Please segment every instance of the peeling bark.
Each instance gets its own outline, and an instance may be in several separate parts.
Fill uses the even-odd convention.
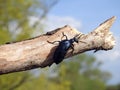
[[[82,33],[71,27],[67,25],[65,26],[57,29],[47,33],[31,39],[23,41],[7,44],[1,45],[0,48],[0,74],[4,74],[14,72],[29,70],[35,68],[41,67],[42,68],[47,66],[51,66],[54,63],[52,57],[57,46],[58,45],[51,44],[46,41],[52,41],[50,42],[56,41],[60,41],[62,36],[62,32],[64,32],[65,36],[66,34],[68,38],[69,39],[73,38],[76,34],[82,34]],[[71,57],[71,56],[85,52],[91,50],[96,50],[94,51],[103,50],[109,50],[113,48],[115,44],[115,40],[112,34],[109,30],[113,23],[115,19],[115,17],[112,17],[103,23],[94,30],[86,35],[84,33],[79,39],[79,43],[74,43],[74,54],[71,54],[71,49],[69,50],[68,51],[65,58]],[[86,43],[83,43],[84,42]]]

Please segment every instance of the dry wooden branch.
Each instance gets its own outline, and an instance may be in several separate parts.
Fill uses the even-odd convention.
[[[67,35],[69,39],[74,37],[75,35],[81,33],[79,32],[73,28],[69,27],[71,26],[66,26],[62,28],[59,28],[55,30],[39,36],[35,38],[32,38],[32,39],[19,42],[9,44],[5,44],[0,46],[0,74],[6,74],[6,73],[22,71],[33,69],[33,68],[50,66],[54,63],[52,57],[57,46],[58,45],[51,44],[46,41],[52,41],[50,42],[56,41],[60,41],[62,36],[62,32]],[[78,43],[74,43],[74,54],[71,54],[71,50],[69,50],[66,56],[66,58],[70,57],[74,55],[82,53],[89,50],[108,50],[112,49],[115,44],[115,42],[114,38],[112,34],[109,30],[113,23],[115,19],[115,17],[112,17],[103,23],[97,28],[93,31],[86,35],[84,33],[82,36],[79,40],[80,42]],[[85,42],[86,43],[82,43],[81,41]]]

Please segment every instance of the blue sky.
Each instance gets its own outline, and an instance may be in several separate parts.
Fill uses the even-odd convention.
[[[114,27],[114,33],[117,34],[118,34],[119,30],[118,25],[119,27],[120,21],[120,0],[59,0],[58,4],[54,6],[52,10],[51,10],[49,14],[52,14],[63,17],[66,16],[68,16],[73,17],[81,22],[82,22],[82,30],[86,33],[91,31],[91,29],[93,29],[100,24],[100,23],[109,18],[112,16],[116,16],[117,18],[116,22],[115,23],[112,28],[112,31]]]
[[[98,60],[102,60],[104,63],[102,67],[101,68],[105,70],[107,70],[112,73],[113,77],[112,78],[109,82],[111,84],[113,84],[120,83],[120,70],[117,68],[120,68],[120,59],[119,61],[120,54],[119,56],[120,50],[120,9],[120,0],[59,0],[58,4],[55,5],[50,12],[49,11],[48,18],[49,22],[47,22],[49,30],[51,29],[52,30],[56,28],[61,27],[60,25],[65,26],[63,25],[69,24],[79,29],[82,33],[86,33],[90,32],[94,29],[101,23],[105,21],[107,19],[113,16],[116,16],[117,18],[111,29],[111,30],[115,36],[116,40],[116,45],[114,49],[106,52],[107,51],[100,51],[93,55],[97,57]]]

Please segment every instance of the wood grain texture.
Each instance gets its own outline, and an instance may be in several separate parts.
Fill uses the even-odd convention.
[[[65,26],[57,29],[47,33],[31,39],[14,43],[1,45],[0,48],[0,74],[4,74],[14,72],[29,70],[35,68],[41,67],[42,68],[47,66],[51,66],[54,63],[52,57],[57,46],[57,43],[56,45],[48,43],[47,41],[52,41],[50,42],[56,41],[60,41],[62,36],[62,32],[64,32],[64,34],[66,34],[69,39],[74,37],[77,34],[82,34],[82,33],[71,27],[67,25]],[[111,17],[113,18],[108,19],[94,30],[91,32],[85,35],[84,33],[80,39],[79,37],[79,43],[74,43],[74,50],[75,48],[74,54],[71,54],[71,50],[69,50],[66,56],[66,58],[70,57],[74,55],[82,53],[89,50],[109,50],[113,48],[115,44],[115,42],[114,38],[112,34],[109,30],[113,23],[115,19],[115,17]],[[86,43],[83,43],[84,42]]]

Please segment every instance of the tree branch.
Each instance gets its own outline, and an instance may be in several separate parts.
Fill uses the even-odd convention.
[[[50,41],[51,42],[56,41],[60,41],[62,36],[62,32],[64,32],[65,36],[66,34],[68,38],[69,39],[73,38],[76,34],[81,34],[76,29],[72,28],[69,26],[65,26],[61,28],[59,28],[55,30],[31,39],[23,41],[13,43],[9,44],[5,44],[0,46],[0,74],[6,74],[6,73],[22,71],[29,70],[35,68],[41,67],[42,68],[47,66],[51,66],[54,63],[52,57],[57,46],[58,45],[51,44],[46,41]],[[74,54],[71,54],[72,49],[68,50],[68,51],[65,58],[71,57],[71,56],[85,52],[85,51],[94,50],[98,51],[99,50],[108,50],[112,49],[115,44],[115,42],[114,38],[112,34],[109,30],[113,23],[115,19],[115,17],[112,17],[103,23],[97,28],[93,31],[87,34],[88,35],[83,34],[81,38],[79,38],[79,43],[74,43]],[[83,43],[84,42],[86,43]]]

